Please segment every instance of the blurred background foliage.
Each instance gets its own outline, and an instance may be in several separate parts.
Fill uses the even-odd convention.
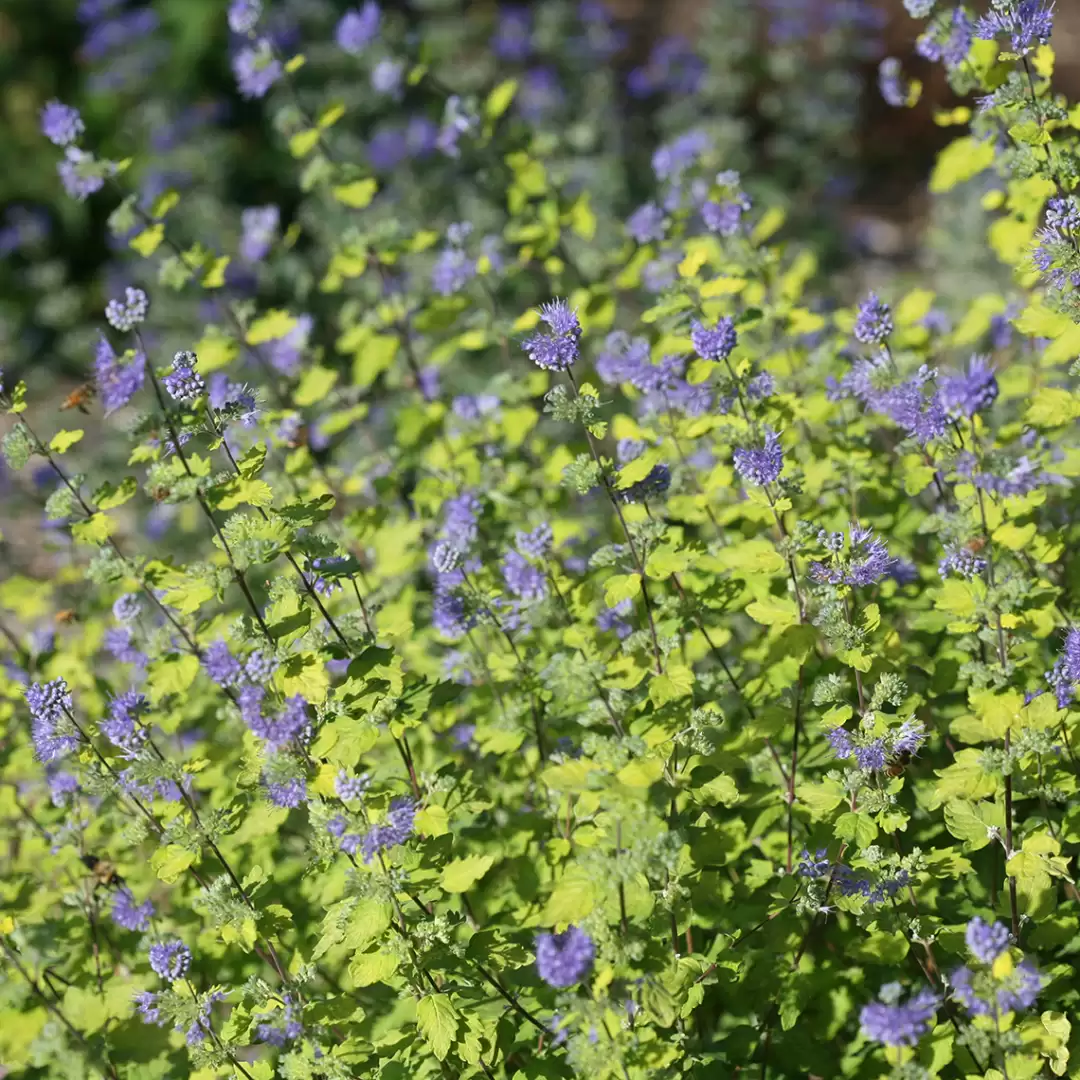
[[[493,56],[526,24],[534,38],[519,57],[523,87],[537,110],[564,110],[556,135],[589,170],[579,181],[616,218],[625,218],[652,190],[651,157],[661,142],[706,120],[726,167],[740,170],[764,201],[786,203],[789,228],[814,245],[825,268],[862,270],[868,262],[929,272],[936,264],[964,277],[971,269],[948,263],[956,229],[983,227],[977,208],[957,205],[936,223],[924,221],[922,194],[934,154],[952,133],[934,120],[949,91],[912,49],[917,28],[899,0],[556,0],[500,6],[483,0],[398,0],[383,9],[404,20],[419,51],[460,76],[462,91],[490,76]],[[129,158],[145,205],[169,188],[181,191],[192,237],[227,231],[244,207],[277,204],[287,225],[299,204],[293,160],[268,128],[269,109],[236,93],[223,0],[7,0],[0,8],[0,74],[4,87],[0,135],[0,347],[9,375],[84,377],[105,297],[126,283],[124,243],[105,226],[117,199],[106,191],[80,204],[65,196],[57,179],[55,150],[39,133],[38,113],[54,97],[79,107],[87,123],[87,142],[113,158]],[[279,0],[266,6],[282,49],[333,53],[332,27],[349,5],[343,0]],[[899,55],[911,75],[926,82],[922,100],[914,110],[888,109],[875,88],[877,63],[887,54]],[[363,113],[358,134],[373,170],[395,135],[385,100]],[[1066,91],[1075,58],[1077,12],[1062,11],[1055,40]],[[582,65],[569,27],[609,35]],[[325,79],[327,66],[316,62],[301,77]],[[350,71],[329,67],[348,95]]]

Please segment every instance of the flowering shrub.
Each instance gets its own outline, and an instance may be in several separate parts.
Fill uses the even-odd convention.
[[[1050,5],[996,0],[985,15],[908,0],[910,13],[930,20],[918,46],[978,108],[935,166],[931,190],[976,192],[991,221],[981,259],[1012,271],[1010,288],[942,311],[930,289],[880,289],[845,308],[783,212],[736,172],[704,127],[677,132],[652,157],[654,188],[624,222],[593,191],[588,153],[545,121],[560,86],[521,68],[537,46],[529,12],[505,10],[469,91],[448,87],[404,19],[368,0],[306,42],[284,41],[257,0],[232,0],[227,11],[238,91],[270,109],[278,142],[295,161],[296,207],[250,206],[224,231],[200,229],[188,195],[167,189],[148,206],[126,185],[135,163],[106,156],[72,106],[50,101],[40,120],[70,198],[109,200],[111,230],[142,260],[102,307],[89,387],[74,400],[91,432],[40,406],[22,379],[0,389],[7,466],[48,471],[41,575],[12,570],[0,584],[0,808],[8,841],[0,858],[0,1062],[10,1075],[138,1077],[804,1077],[1031,1077],[1069,1072],[1078,894],[1073,879],[1080,630],[1075,625],[1076,354],[1080,349],[1077,113],[1053,92]],[[702,77],[694,52],[670,46],[629,80],[635,94],[678,93]],[[349,121],[357,79],[410,117],[360,154]],[[570,58],[605,56],[614,29],[602,6],[586,3],[566,26]],[[919,94],[895,61],[881,68],[886,100],[902,108]],[[455,203],[440,219],[434,184]]]

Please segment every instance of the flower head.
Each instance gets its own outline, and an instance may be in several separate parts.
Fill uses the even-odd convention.
[[[262,12],[261,0],[232,0],[228,8],[227,17],[229,27],[236,34],[247,35],[251,33],[257,25]]]
[[[107,415],[128,404],[144,384],[146,358],[142,352],[135,352],[127,363],[120,361],[106,338],[101,336],[95,354],[95,381]]]
[[[880,344],[886,340],[892,332],[894,327],[890,308],[872,291],[859,307],[854,330],[855,339],[864,344]]]
[[[120,596],[114,603],[112,609],[113,616],[120,622],[129,623],[137,619],[141,610],[141,602],[139,596],[133,593],[127,593]]]
[[[242,674],[241,665],[231,652],[227,644],[221,640],[217,640],[207,647],[202,658],[202,664],[207,674],[213,682],[223,687],[233,686],[240,681]]]
[[[38,759],[45,763],[64,757],[78,746],[79,740],[77,733],[67,730],[66,715],[73,707],[72,698],[64,678],[58,678],[46,683],[33,683],[23,692],[32,718],[31,736]]]
[[[704,359],[720,362],[729,356],[737,344],[738,336],[732,318],[725,316],[720,318],[712,329],[708,329],[695,319],[691,328],[691,342],[696,353]]]
[[[51,100],[41,109],[40,120],[42,133],[57,146],[67,146],[76,141],[86,129],[78,109],[64,104],[57,100]]]
[[[173,938],[154,943],[149,950],[149,960],[152,970],[163,979],[172,982],[183,977],[190,968],[192,954],[186,945],[178,939]]]
[[[1039,45],[1047,45],[1053,32],[1054,4],[1045,0],[1011,0],[1008,4],[1000,6],[980,19],[974,29],[974,36],[982,40],[992,40],[1002,35],[1009,35],[1012,53],[1026,55]]]
[[[264,97],[275,83],[281,78],[283,71],[281,63],[275,55],[269,41],[264,39],[238,50],[233,58],[232,65],[238,89],[242,97],[249,99],[258,99]]]
[[[518,551],[510,550],[504,556],[502,567],[504,582],[511,593],[522,601],[533,602],[541,600],[547,595],[546,576],[542,570],[535,567]]]
[[[736,469],[747,483],[757,486],[765,486],[776,481],[783,469],[783,453],[778,434],[771,429],[766,428],[763,446],[737,447],[733,455]]]
[[[631,237],[639,244],[662,240],[666,231],[666,216],[663,210],[651,201],[637,208],[626,221],[626,228]]]
[[[281,782],[273,782],[266,785],[267,798],[271,803],[279,808],[292,809],[302,805],[307,799],[306,781],[302,778],[294,778]]]
[[[390,808],[384,820],[372,826],[363,838],[361,846],[365,863],[369,863],[377,853],[392,847],[404,844],[413,833],[416,808],[415,804],[410,798],[399,798],[392,801]]]
[[[104,185],[106,175],[112,172],[112,167],[106,162],[98,162],[91,153],[81,150],[77,147],[69,145],[65,150],[65,156],[57,165],[57,172],[67,194],[78,201],[84,201],[91,195],[101,190]]]
[[[595,948],[592,940],[586,932],[575,926],[571,926],[561,933],[540,933],[536,939],[536,962],[538,972],[542,980],[557,989],[567,988],[581,981],[592,966],[595,954]]]
[[[173,399],[183,403],[192,403],[206,390],[205,380],[195,369],[197,358],[194,352],[184,350],[176,353],[170,370],[163,379],[165,389]]]
[[[280,223],[280,212],[278,206],[272,205],[245,208],[241,214],[241,226],[242,232],[239,248],[240,257],[246,262],[253,263],[261,261],[269,252]]]
[[[970,952],[980,963],[991,964],[1009,948],[1010,940],[1008,928],[1002,923],[987,923],[977,915],[969,923],[965,932],[965,941]]]
[[[149,899],[141,904],[136,903],[134,895],[125,886],[114,892],[110,916],[115,924],[124,929],[144,932],[150,928],[150,922],[154,914],[154,908],[152,903]]]
[[[134,690],[129,690],[112,699],[109,704],[109,716],[98,723],[100,731],[115,746],[129,753],[133,753],[139,749],[147,739],[148,734],[145,728],[138,722],[138,718],[149,709],[149,704],[144,695]]]
[[[891,984],[881,990],[880,999],[863,1007],[860,1013],[860,1021],[863,1033],[869,1038],[890,1047],[914,1046],[928,1030],[930,1023],[941,1001],[930,989],[922,989],[910,998],[907,1003],[900,1004],[900,984]]]
[[[536,333],[523,342],[523,348],[534,363],[546,370],[564,371],[569,369],[578,358],[579,342],[582,330],[576,314],[564,300],[557,299],[541,306],[539,310],[540,318],[550,327],[550,333]]]
[[[999,390],[994,367],[986,356],[974,355],[969,360],[967,372],[945,376],[939,380],[940,402],[947,412],[969,418],[990,407],[998,395]]]
[[[349,10],[338,22],[335,33],[336,42],[342,50],[352,55],[359,55],[376,39],[379,33],[381,17],[380,9],[375,0],[368,0],[361,9]]]
[[[129,332],[145,320],[149,304],[148,297],[143,290],[127,286],[123,300],[112,299],[106,304],[105,315],[106,319],[113,328],[121,332]]]

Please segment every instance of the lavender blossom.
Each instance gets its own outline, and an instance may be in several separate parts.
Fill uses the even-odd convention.
[[[561,933],[540,933],[536,939],[536,966],[541,979],[549,985],[557,989],[565,989],[581,981],[592,967],[595,955],[595,948],[592,940],[586,932],[575,926],[571,926]]]
[[[662,240],[666,232],[666,216],[663,210],[651,201],[637,208],[626,221],[626,230],[638,244],[645,244],[654,241]]]
[[[735,347],[738,338],[733,319],[726,316],[720,318],[712,329],[708,329],[696,320],[692,321],[691,340],[695,352],[704,359],[719,362],[727,359]]]
[[[890,1047],[914,1046],[929,1029],[930,1023],[941,1001],[930,989],[922,989],[910,998],[906,1004],[900,1004],[901,987],[897,982],[882,988],[879,1001],[864,1006],[860,1012],[860,1022],[863,1033],[869,1038]]]
[[[939,380],[940,402],[947,412],[969,418],[989,408],[997,397],[999,391],[994,369],[987,356],[974,355],[970,358],[966,373],[946,376]]]
[[[275,55],[268,39],[262,39],[253,45],[242,48],[233,56],[232,67],[240,95],[247,99],[262,99],[283,75],[283,69],[280,61]]]
[[[991,965],[1000,955],[1009,949],[1010,939],[1008,928],[1002,923],[987,923],[977,915],[969,923],[965,932],[965,939],[968,949],[978,962]]]
[[[95,382],[107,415],[126,405],[142,387],[145,375],[146,358],[142,352],[136,352],[128,362],[124,363],[119,360],[106,338],[101,337],[95,353]]]
[[[407,798],[397,798],[392,801],[389,811],[382,822],[372,825],[362,842],[363,861],[368,864],[378,852],[404,844],[413,833],[416,808],[414,801]]]
[[[171,370],[164,376],[163,385],[170,396],[176,401],[189,404],[194,402],[206,389],[205,379],[194,369],[198,359],[194,352],[183,350],[175,353]]]
[[[51,100],[41,109],[40,120],[42,133],[55,145],[63,147],[75,142],[86,130],[78,109],[64,104],[57,100]]]
[[[307,790],[306,783],[303,778],[295,778],[281,782],[275,782],[266,784],[266,792],[268,800],[278,808],[293,809],[303,804],[307,799]]]
[[[535,602],[543,599],[547,592],[547,584],[544,572],[534,566],[522,555],[516,551],[508,551],[504,557],[502,565],[503,578],[508,589],[519,599],[526,602]]]
[[[874,345],[883,343],[893,331],[894,327],[890,308],[872,291],[859,307],[854,330],[855,339],[864,344]]]
[[[154,914],[154,907],[150,899],[140,904],[136,903],[133,893],[125,887],[121,887],[113,895],[110,915],[114,923],[125,930],[145,932],[150,928],[151,920]]]
[[[757,486],[765,486],[776,481],[783,469],[783,453],[778,434],[771,429],[766,428],[763,446],[739,447],[734,450],[734,464],[736,469],[747,483]]]
[[[269,252],[280,224],[280,210],[275,204],[266,206],[245,208],[241,214],[241,225],[242,233],[239,246],[240,258],[249,263],[256,263],[264,259]]]
[[[352,55],[360,55],[379,35],[381,14],[378,4],[372,0],[368,0],[361,9],[348,11],[337,24],[335,35],[336,42],[342,50]]]
[[[544,370],[567,371],[578,358],[579,342],[582,331],[576,314],[564,300],[557,299],[541,306],[540,317],[550,328],[550,333],[537,333],[526,339],[522,347],[532,361]]]
[[[144,321],[149,307],[148,297],[143,290],[132,287],[126,287],[123,300],[111,299],[106,305],[105,316],[108,323],[115,329],[124,333],[129,332]]]
[[[1011,52],[1025,57],[1037,46],[1048,44],[1053,30],[1054,5],[1043,0],[1009,0],[1005,4],[999,1],[994,10],[982,17],[975,26],[974,36],[982,40],[993,40],[999,36],[1007,34],[1010,38]]]
[[[80,743],[78,733],[68,729],[67,715],[73,707],[72,698],[64,678],[58,678],[45,683],[33,683],[23,692],[32,718],[31,737],[39,761],[46,763],[62,758],[74,750]]]
[[[164,980],[172,982],[184,977],[190,968],[192,954],[186,945],[178,939],[173,938],[154,943],[149,950],[149,960],[152,970]]]
[[[236,685],[241,679],[242,671],[240,663],[233,655],[224,641],[218,640],[207,647],[203,654],[202,661],[204,669],[213,682],[222,687],[228,687]]]
[[[109,716],[98,723],[99,730],[115,746],[129,754],[135,753],[145,742],[149,734],[139,722],[139,717],[149,709],[149,703],[144,695],[134,690],[129,690],[112,699],[109,704]]]

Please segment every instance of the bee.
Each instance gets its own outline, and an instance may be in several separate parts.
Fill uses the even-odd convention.
[[[977,553],[981,551],[985,548],[987,541],[985,537],[974,537],[965,544],[966,548],[973,553]]]
[[[902,751],[892,763],[890,763],[886,770],[886,775],[894,778],[903,775],[911,759],[912,754],[908,751]]]
[[[83,863],[87,866],[96,882],[95,886],[114,887],[124,885],[124,880],[117,871],[114,863],[106,857],[102,857],[92,854],[85,854],[82,858]]]
[[[71,392],[60,406],[61,411],[76,409],[85,414],[89,413],[88,405],[96,395],[96,387],[93,382],[88,381]]]
[[[75,609],[65,609],[58,611],[55,615],[55,622],[59,625],[66,625],[78,621],[78,615]]]
[[[293,435],[287,439],[287,446],[291,449],[308,446],[308,427],[302,424]]]

